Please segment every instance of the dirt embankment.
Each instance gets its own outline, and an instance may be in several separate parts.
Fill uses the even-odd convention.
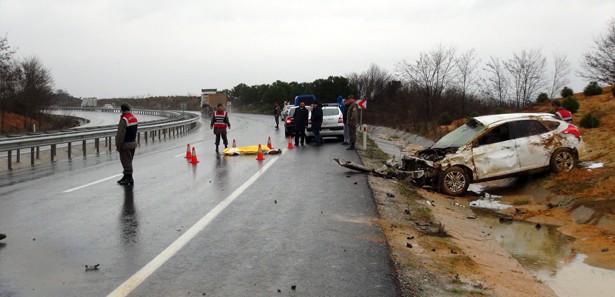
[[[397,269],[404,296],[449,296],[472,295],[503,296],[555,296],[554,292],[525,269],[496,241],[488,226],[467,207],[470,198],[452,198],[447,196],[417,188],[399,181],[370,176],[369,180],[381,217],[378,222],[386,234],[392,258]],[[600,128],[580,129],[587,147],[587,154],[581,157],[583,161],[604,163],[603,167],[594,169],[578,168],[561,175],[545,174],[531,179],[522,187],[500,187],[500,191],[505,192],[503,203],[516,205],[506,213],[516,219],[559,226],[559,230],[578,239],[573,244],[573,251],[589,255],[585,261],[591,265],[615,270],[615,102],[609,87],[603,95],[586,97],[581,94],[575,94],[581,105],[573,120],[577,125],[585,114],[590,113],[601,118]],[[369,150],[360,152],[364,164],[373,167],[380,167],[383,154]],[[547,112],[551,109],[550,104],[532,107],[529,111]]]
[[[369,176],[369,184],[373,191],[380,217],[378,222],[385,233],[390,249],[391,257],[397,270],[403,296],[467,296],[472,295],[495,296],[556,296],[548,286],[540,282],[504,250],[492,235],[488,226],[468,208],[461,206],[469,204],[469,199],[459,199],[455,200],[443,195],[416,188],[401,181]],[[369,152],[360,151],[363,163],[368,166],[378,166],[379,159],[371,157]]]

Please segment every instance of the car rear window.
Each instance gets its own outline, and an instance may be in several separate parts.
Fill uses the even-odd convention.
[[[339,115],[339,109],[337,108],[323,108],[323,115],[326,116],[330,116]]]
[[[537,121],[533,120],[523,120],[521,121],[517,121],[509,123],[511,127],[511,138],[515,139],[518,138],[527,137],[544,133],[548,131],[547,128]]]
[[[553,121],[541,121],[541,122],[545,127],[551,131],[555,130],[556,129],[560,126],[561,122]]]

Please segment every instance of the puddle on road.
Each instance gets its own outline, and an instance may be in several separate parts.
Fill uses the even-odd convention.
[[[497,217],[487,211],[477,211],[493,229],[493,234],[503,247],[507,250],[527,269],[534,273],[538,279],[547,284],[555,291],[558,296],[615,296],[615,270],[610,270],[594,267],[583,263],[586,255],[573,253],[571,249],[572,238],[566,236],[551,226],[544,226],[536,228],[536,224],[516,221],[511,224],[501,224]]]

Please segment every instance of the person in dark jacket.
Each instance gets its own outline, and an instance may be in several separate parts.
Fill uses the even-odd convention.
[[[231,125],[229,120],[228,113],[224,110],[224,106],[222,104],[218,104],[217,109],[212,115],[210,126],[213,130],[213,131],[216,136],[215,145],[216,146],[215,151],[217,154],[219,151],[220,138],[222,138],[225,148],[229,147],[228,146],[227,132],[227,128],[230,129]]]
[[[121,104],[121,113],[122,111],[115,138],[116,149],[120,155],[120,160],[123,167],[123,178],[116,182],[121,185],[134,185],[134,180],[132,176],[133,170],[132,162],[136,148],[138,145],[136,141],[138,125],[137,119],[131,112],[131,107],[126,103]]]
[[[342,112],[343,120],[343,124],[344,138],[342,143],[340,144],[345,145],[351,144],[350,143],[349,132],[347,122],[347,118],[348,106],[349,104],[348,99],[344,99],[343,98],[342,103],[343,109],[341,106],[340,108]]]
[[[308,123],[309,113],[308,109],[305,106],[305,102],[300,102],[299,106],[295,111],[293,116],[295,133],[295,146],[298,146],[299,144],[304,145],[306,136],[305,133],[305,129]]]
[[[280,103],[276,103],[274,108],[273,113],[276,125],[275,129],[279,129],[279,119],[281,112],[281,108],[279,104]]]
[[[323,145],[323,140],[321,134],[320,136],[320,131],[322,126],[323,120],[323,112],[322,107],[317,100],[314,100],[312,105],[311,120],[311,127],[314,134],[315,146],[319,146]]]

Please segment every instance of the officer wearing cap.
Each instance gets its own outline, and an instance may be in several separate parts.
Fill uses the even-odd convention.
[[[136,139],[137,135],[138,123],[137,119],[131,112],[131,107],[126,103],[121,104],[121,115],[120,120],[115,138],[116,149],[120,155],[120,159],[123,169],[123,178],[116,182],[121,185],[133,185],[134,181],[132,176],[133,170],[132,162],[137,145]]]

